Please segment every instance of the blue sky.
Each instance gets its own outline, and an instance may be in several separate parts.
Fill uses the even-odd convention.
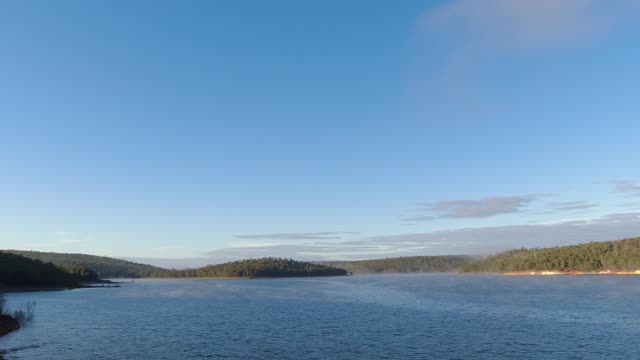
[[[5,1],[0,6],[0,146],[0,247],[143,258],[169,258],[168,264],[192,264],[263,255],[289,256],[302,259],[371,258],[401,255],[489,253],[513,247],[558,245],[640,235],[640,169],[637,165],[640,104],[639,6],[632,1],[607,2],[584,0],[551,1],[455,0],[447,1],[334,1],[312,2],[288,1],[141,1],[134,3],[122,1]]]

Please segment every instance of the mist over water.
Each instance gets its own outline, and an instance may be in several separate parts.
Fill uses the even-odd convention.
[[[640,277],[520,277],[447,275],[394,275],[358,276],[334,278],[206,281],[202,280],[141,280],[120,288],[13,294],[7,296],[10,307],[33,300],[39,303],[33,325],[0,340],[0,353],[4,350],[8,359],[171,359],[225,358],[236,359],[617,359],[640,358],[640,350],[634,344],[640,333],[639,306],[635,300],[640,296]]]

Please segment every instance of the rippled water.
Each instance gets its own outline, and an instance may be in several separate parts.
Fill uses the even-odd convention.
[[[637,344],[640,337],[640,277],[516,277],[457,275],[388,275],[332,278],[237,281],[171,280],[144,280],[121,288],[76,290],[59,292],[12,294],[7,296],[10,307],[33,300],[37,301],[36,318],[30,327],[0,339],[0,350],[9,350],[5,357],[13,359],[177,359],[219,358],[238,359],[603,359],[640,359],[640,348]]]

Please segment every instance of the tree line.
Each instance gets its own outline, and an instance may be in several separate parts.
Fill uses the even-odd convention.
[[[141,278],[196,277],[214,277],[243,278],[305,276],[323,276],[346,275],[347,271],[324,265],[279,258],[268,258],[244,260],[192,269],[178,270],[171,270],[117,259],[81,254],[69,254],[27,251],[8,250],[3,252],[8,256],[23,257],[35,262],[28,266],[16,266],[15,262],[7,261],[5,269],[0,268],[0,284],[3,275],[17,283],[33,282],[24,280],[26,275],[29,279],[37,276],[46,277],[57,276],[61,279],[66,279],[70,276],[75,282],[96,282],[103,278]],[[29,268],[33,268],[35,263],[44,267],[38,271],[24,272]],[[10,267],[13,272],[7,272]],[[52,281],[43,281],[48,284]]]
[[[78,285],[82,277],[93,277],[96,273],[88,269],[71,268],[65,269],[57,267],[51,263],[47,263],[37,260],[30,259],[23,256],[8,253],[0,252],[0,287],[74,287]]]
[[[463,266],[473,261],[473,257],[460,255],[453,255],[449,256],[424,256],[402,257],[367,260],[343,261],[322,261],[316,263],[344,269],[354,274],[363,273],[405,273],[428,272],[453,272],[461,270]]]
[[[546,270],[567,272],[576,271],[595,272],[599,271],[634,270],[640,269],[640,238],[632,238],[622,240],[590,243],[577,245],[546,248],[527,248],[508,251],[468,264],[462,269],[466,272],[506,272],[529,271],[542,271]]]
[[[160,275],[168,270],[149,265],[141,264],[124,260],[111,258],[107,257],[82,254],[73,254],[45,252],[10,250],[4,250],[4,252],[20,255],[46,263],[51,263],[61,268],[66,269],[78,276],[87,278],[83,281],[94,281],[88,278],[92,275],[82,271],[89,269],[95,273],[96,277],[103,278],[135,278],[152,277]]]
[[[324,265],[281,258],[270,257],[266,258],[244,260],[215,265],[211,265],[200,268],[183,270],[171,270],[160,275],[163,277],[180,277],[203,278],[264,278],[287,277],[339,276],[348,274],[347,270],[332,267]]]

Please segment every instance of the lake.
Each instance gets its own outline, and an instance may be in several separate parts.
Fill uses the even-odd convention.
[[[8,350],[7,359],[228,359],[555,359],[640,359],[640,276],[512,277],[482,275],[421,274],[417,275],[381,275],[326,278],[255,280],[140,280],[119,288],[7,294],[8,305],[13,308],[29,301],[37,301],[35,320],[29,327],[0,339],[0,350]]]

